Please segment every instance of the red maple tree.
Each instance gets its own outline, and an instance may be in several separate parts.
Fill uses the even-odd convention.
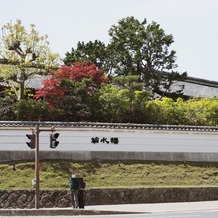
[[[51,107],[57,106],[62,98],[66,95],[69,90],[65,87],[60,86],[61,80],[66,79],[68,79],[74,81],[81,81],[85,78],[89,78],[91,81],[88,86],[87,88],[87,92],[92,92],[96,90],[101,84],[107,82],[108,78],[107,77],[103,75],[103,71],[98,69],[94,64],[90,64],[86,62],[82,62],[84,63],[74,63],[74,65],[73,66],[69,66],[63,65],[60,70],[53,72],[51,72],[51,77],[43,82],[43,86],[42,88],[37,90],[35,96],[34,94],[34,98],[45,98]]]

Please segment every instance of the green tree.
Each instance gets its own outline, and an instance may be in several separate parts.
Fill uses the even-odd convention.
[[[178,98],[175,102],[172,98],[164,97],[162,100],[158,99],[155,100],[154,103],[157,108],[159,108],[159,113],[155,116],[158,116],[158,124],[173,125],[181,125],[186,123],[187,119],[185,118],[184,107],[184,103],[182,99],[183,98]]]
[[[160,25],[154,22],[148,24],[146,18],[141,22],[133,17],[128,17],[118,21],[118,24],[111,27],[109,31],[110,42],[106,47],[104,43],[99,41],[89,42],[86,44],[83,42],[79,42],[76,49],[72,48],[72,53],[66,53],[65,64],[71,64],[76,61],[87,61],[91,63],[94,63],[107,74],[112,77],[119,76],[136,75],[140,76],[138,82],[143,82],[144,84],[143,88],[149,90],[156,96],[168,96],[175,99],[180,96],[182,96],[183,86],[180,86],[176,88],[172,86],[175,81],[184,80],[187,75],[186,73],[180,74],[173,70],[177,67],[176,62],[176,52],[170,49],[171,44],[174,42],[173,36],[164,32]]]
[[[148,100],[151,96],[151,93],[146,90],[143,90],[143,83],[140,82],[140,77],[137,75],[129,75],[125,76],[115,77],[112,82],[123,90],[123,95],[125,92],[125,98],[128,98],[129,103],[125,118],[124,117],[124,122],[139,123],[144,119],[146,120],[147,115],[146,106]]]
[[[102,42],[98,40],[93,41],[95,42],[89,41],[88,43],[80,42],[77,43],[77,47],[76,49],[72,48],[71,52],[67,52],[66,55],[66,56],[63,61],[64,61],[65,65],[71,66],[72,65],[76,62],[88,62],[93,64],[100,69],[106,72],[109,72],[111,67],[110,61],[109,54],[107,50],[107,46]]]
[[[64,111],[64,115],[63,120],[66,121],[86,121],[89,119],[91,112],[90,114],[90,109],[89,102],[93,95],[87,92],[87,87],[90,82],[91,79],[89,79],[85,78],[80,81],[74,81],[67,79],[63,79],[61,82],[60,86],[63,87],[67,87],[68,91],[67,95],[64,96],[61,100],[59,106],[60,109]]]
[[[147,120],[147,112],[146,107],[148,100],[148,93],[146,92],[135,89],[135,90],[127,88],[123,88],[121,89],[116,86],[112,84],[108,84],[101,87],[102,88],[98,91],[101,93],[99,97],[100,110],[98,112],[101,116],[101,121],[106,122],[121,122],[142,123]]]
[[[218,121],[218,99],[216,98],[203,98],[201,99],[192,99],[188,100],[184,106],[184,113],[187,118],[187,120],[186,124],[191,125],[217,125]]]
[[[168,49],[174,41],[173,36],[165,33],[165,31],[155,22],[148,24],[145,18],[141,23],[133,17],[128,17],[118,21],[118,25],[113,25],[108,32],[111,37],[109,48],[112,52],[113,64],[114,71],[116,74],[125,76],[130,75],[139,75],[144,84],[145,88],[159,95],[164,96],[176,95],[181,94],[183,87],[181,87],[175,91],[171,88],[173,81],[183,80],[187,76],[186,73],[180,74],[172,70],[177,67],[176,62],[176,51]]]
[[[205,125],[214,125],[212,126],[218,125],[218,98],[216,97],[211,99],[207,99],[208,101],[207,100],[208,113],[206,117],[206,118],[209,122]]]
[[[15,118],[14,110],[13,109],[14,99],[13,99],[8,96],[4,97],[0,97],[0,120],[5,120],[3,121],[10,120],[14,120]]]
[[[101,109],[99,113],[101,118],[101,121],[104,122],[114,123],[118,122],[119,123],[123,122],[126,111],[127,105],[128,104],[127,100],[122,94],[123,91],[117,87],[112,84],[106,84],[99,90],[100,92],[99,100],[101,107]]]
[[[33,76],[37,74],[42,75],[53,69],[58,69],[60,62],[59,55],[51,52],[48,46],[47,35],[41,37],[33,24],[31,23],[29,33],[25,28],[20,20],[17,20],[15,24],[9,23],[2,27],[2,33],[0,36],[0,78],[5,82],[12,88],[16,95],[18,100],[24,99],[25,82]]]
[[[13,107],[15,115],[17,120],[28,121],[37,121],[46,120],[50,120],[50,114],[48,108],[48,104],[45,102],[41,100],[29,99],[21,99],[21,100],[15,103]]]

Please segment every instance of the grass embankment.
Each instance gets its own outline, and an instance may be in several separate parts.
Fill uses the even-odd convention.
[[[212,186],[218,186],[218,163],[186,163],[154,162],[131,161],[125,162],[87,162],[47,161],[40,161],[40,189],[69,189],[69,179],[72,169],[76,170],[78,177],[83,177],[86,182],[88,188],[104,188],[127,187],[179,187]],[[12,163],[0,164],[0,189],[32,189],[32,179],[34,178],[35,166],[34,162],[29,162],[25,163],[16,163],[16,170],[13,170]]]

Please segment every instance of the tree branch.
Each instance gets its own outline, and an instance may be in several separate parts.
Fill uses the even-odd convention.
[[[44,64],[38,64],[33,63],[29,64],[21,67],[28,68],[32,68],[46,70],[57,70],[61,68],[57,67],[51,67],[47,68]],[[7,59],[3,58],[1,59],[0,60],[0,64],[5,65],[9,65],[20,66],[21,64],[21,62],[17,61],[10,61]]]

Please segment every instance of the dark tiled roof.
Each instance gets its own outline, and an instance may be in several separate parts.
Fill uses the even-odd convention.
[[[174,84],[175,88],[179,86],[180,85],[184,85],[184,87],[183,94],[187,96],[194,97],[201,97],[205,98],[206,97],[210,97],[210,98],[218,96],[218,82],[206,80],[190,77],[189,77],[184,81],[183,82],[181,81],[177,82]],[[171,89],[174,90],[176,89]]]
[[[35,76],[31,78],[26,81],[26,85],[27,87],[33,89],[37,89],[35,90],[42,88],[43,84],[43,81],[49,78],[51,76],[45,76],[37,75],[33,75]]]
[[[185,81],[181,81],[175,82],[172,88],[172,91],[175,91],[178,87],[180,85],[184,85],[184,89],[183,93],[185,96],[196,97],[218,97],[218,82],[202,79],[192,77],[188,77]],[[29,88],[34,89],[38,89],[42,87],[43,85],[43,81],[49,77],[50,76],[44,76],[36,75],[30,79],[29,78],[26,82],[26,86]],[[7,86],[7,84],[2,82],[0,82],[0,85],[3,86]]]
[[[26,80],[25,84],[27,88],[33,89],[37,89],[42,88],[43,84],[43,81],[50,77],[51,76],[44,76],[38,75],[34,75],[34,76],[30,78],[27,80]],[[10,87],[9,86],[6,82],[0,82],[0,86],[6,87]]]

